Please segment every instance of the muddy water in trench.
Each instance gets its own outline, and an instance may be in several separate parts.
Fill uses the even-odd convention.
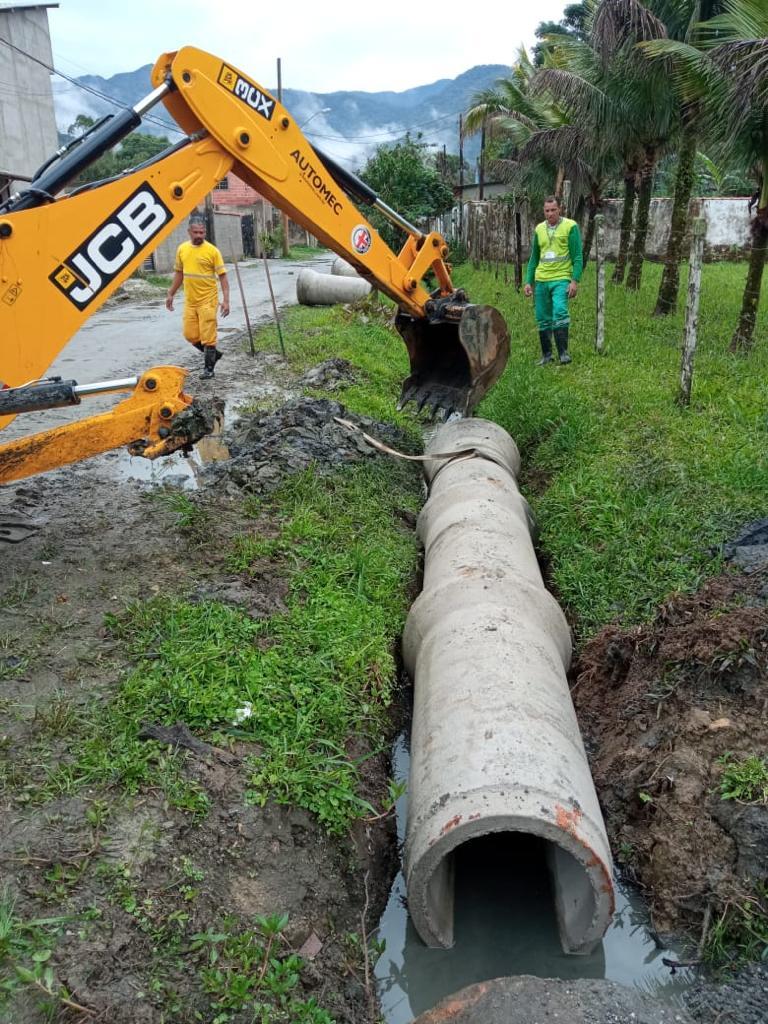
[[[661,957],[678,958],[678,951],[658,948],[649,930],[647,909],[637,892],[617,882],[617,910],[612,924],[599,948],[589,957],[566,956],[561,950],[552,898],[541,845],[535,837],[501,835],[472,841],[457,851],[455,903],[455,946],[448,950],[427,949],[419,938],[407,915],[403,874],[398,874],[379,925],[378,938],[386,941],[386,947],[375,968],[383,1017],[387,1024],[407,1024],[443,998],[475,982],[503,976],[524,974],[562,979],[605,978],[637,989],[675,1004],[686,985],[684,973],[672,976]],[[393,771],[396,779],[408,779],[409,757],[404,738],[399,737],[393,751]],[[407,797],[402,797],[397,806],[399,841],[404,841]]]

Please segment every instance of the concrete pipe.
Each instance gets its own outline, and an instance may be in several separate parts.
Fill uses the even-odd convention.
[[[317,273],[310,269],[303,269],[299,274],[297,280],[297,299],[299,304],[306,305],[329,305],[354,302],[366,297],[371,292],[371,285],[359,278],[344,277]]]
[[[341,257],[337,257],[332,264],[331,274],[335,276],[351,277],[355,278],[359,276],[357,271],[354,267]]]
[[[419,518],[418,531],[425,548],[424,588],[409,614],[404,636],[404,662],[415,683],[405,867],[409,911],[418,932],[427,946],[447,947],[453,944],[454,850],[469,840],[502,832],[525,833],[541,838],[547,859],[561,942],[566,953],[587,954],[600,942],[615,909],[610,848],[565,677],[571,655],[570,632],[562,610],[544,586],[532,542],[532,516],[515,483],[521,460],[513,441],[499,426],[477,418],[446,423],[430,440],[426,454],[475,448],[475,458],[425,462],[430,494]]]

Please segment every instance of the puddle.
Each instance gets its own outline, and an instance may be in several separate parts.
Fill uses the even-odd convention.
[[[374,968],[385,1024],[407,1024],[445,997],[473,983],[503,976],[528,974],[540,977],[609,979],[675,1004],[686,985],[683,974],[672,976],[661,957],[679,958],[678,951],[658,948],[648,928],[648,913],[640,896],[623,882],[616,880],[617,913],[602,943],[590,957],[567,956],[561,950],[547,872],[536,837],[503,835],[472,841],[457,851],[455,906],[455,946],[448,951],[425,948],[407,915],[403,874],[398,874],[379,925],[378,938],[386,941],[386,949]],[[393,773],[398,780],[408,777],[409,755],[402,735],[393,749]],[[404,795],[397,804],[398,839],[404,841],[407,799]]]
[[[126,449],[116,450],[105,454],[107,470],[111,476],[121,481],[140,481],[153,486],[172,486],[187,490],[197,490],[200,470],[209,463],[230,459],[230,452],[222,438],[223,431],[233,425],[246,410],[263,401],[267,405],[278,396],[282,400],[290,397],[290,393],[275,385],[265,384],[256,391],[232,396],[224,405],[222,416],[217,419],[212,434],[199,440],[188,455],[179,452],[154,460],[130,456]]]
[[[236,409],[228,413],[226,405],[222,415],[216,419],[212,433],[198,441],[189,454],[179,452],[154,460],[130,456],[126,450],[120,450],[106,454],[111,461],[110,474],[124,481],[141,481],[156,486],[166,485],[188,490],[197,489],[200,470],[208,464],[229,459],[230,453],[221,436],[224,428],[237,418]]]

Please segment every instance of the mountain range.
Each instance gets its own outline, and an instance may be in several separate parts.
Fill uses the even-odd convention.
[[[341,91],[328,93],[315,93],[287,88],[283,90],[283,103],[300,125],[306,125],[305,133],[312,143],[352,169],[358,168],[379,144],[398,141],[407,131],[426,144],[458,154],[458,116],[471,106],[473,98],[481,91],[493,87],[498,79],[509,74],[509,68],[503,65],[476,65],[453,79],[444,79],[398,92]],[[150,64],[132,71],[116,74],[108,78],[88,74],[70,82],[54,78],[54,96],[58,126],[63,134],[79,113],[97,117],[116,109],[116,105],[132,106],[150,91]],[[178,137],[178,131],[160,104],[145,120],[141,130],[156,135],[168,134],[172,141]],[[473,166],[479,152],[479,136],[465,139],[465,159]],[[100,97],[112,97],[112,103]]]

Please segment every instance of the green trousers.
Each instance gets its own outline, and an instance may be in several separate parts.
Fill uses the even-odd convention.
[[[550,281],[536,281],[534,286],[535,306],[535,314],[538,325],[540,331],[546,331],[569,325],[570,321],[567,292],[570,282],[568,278]]]

